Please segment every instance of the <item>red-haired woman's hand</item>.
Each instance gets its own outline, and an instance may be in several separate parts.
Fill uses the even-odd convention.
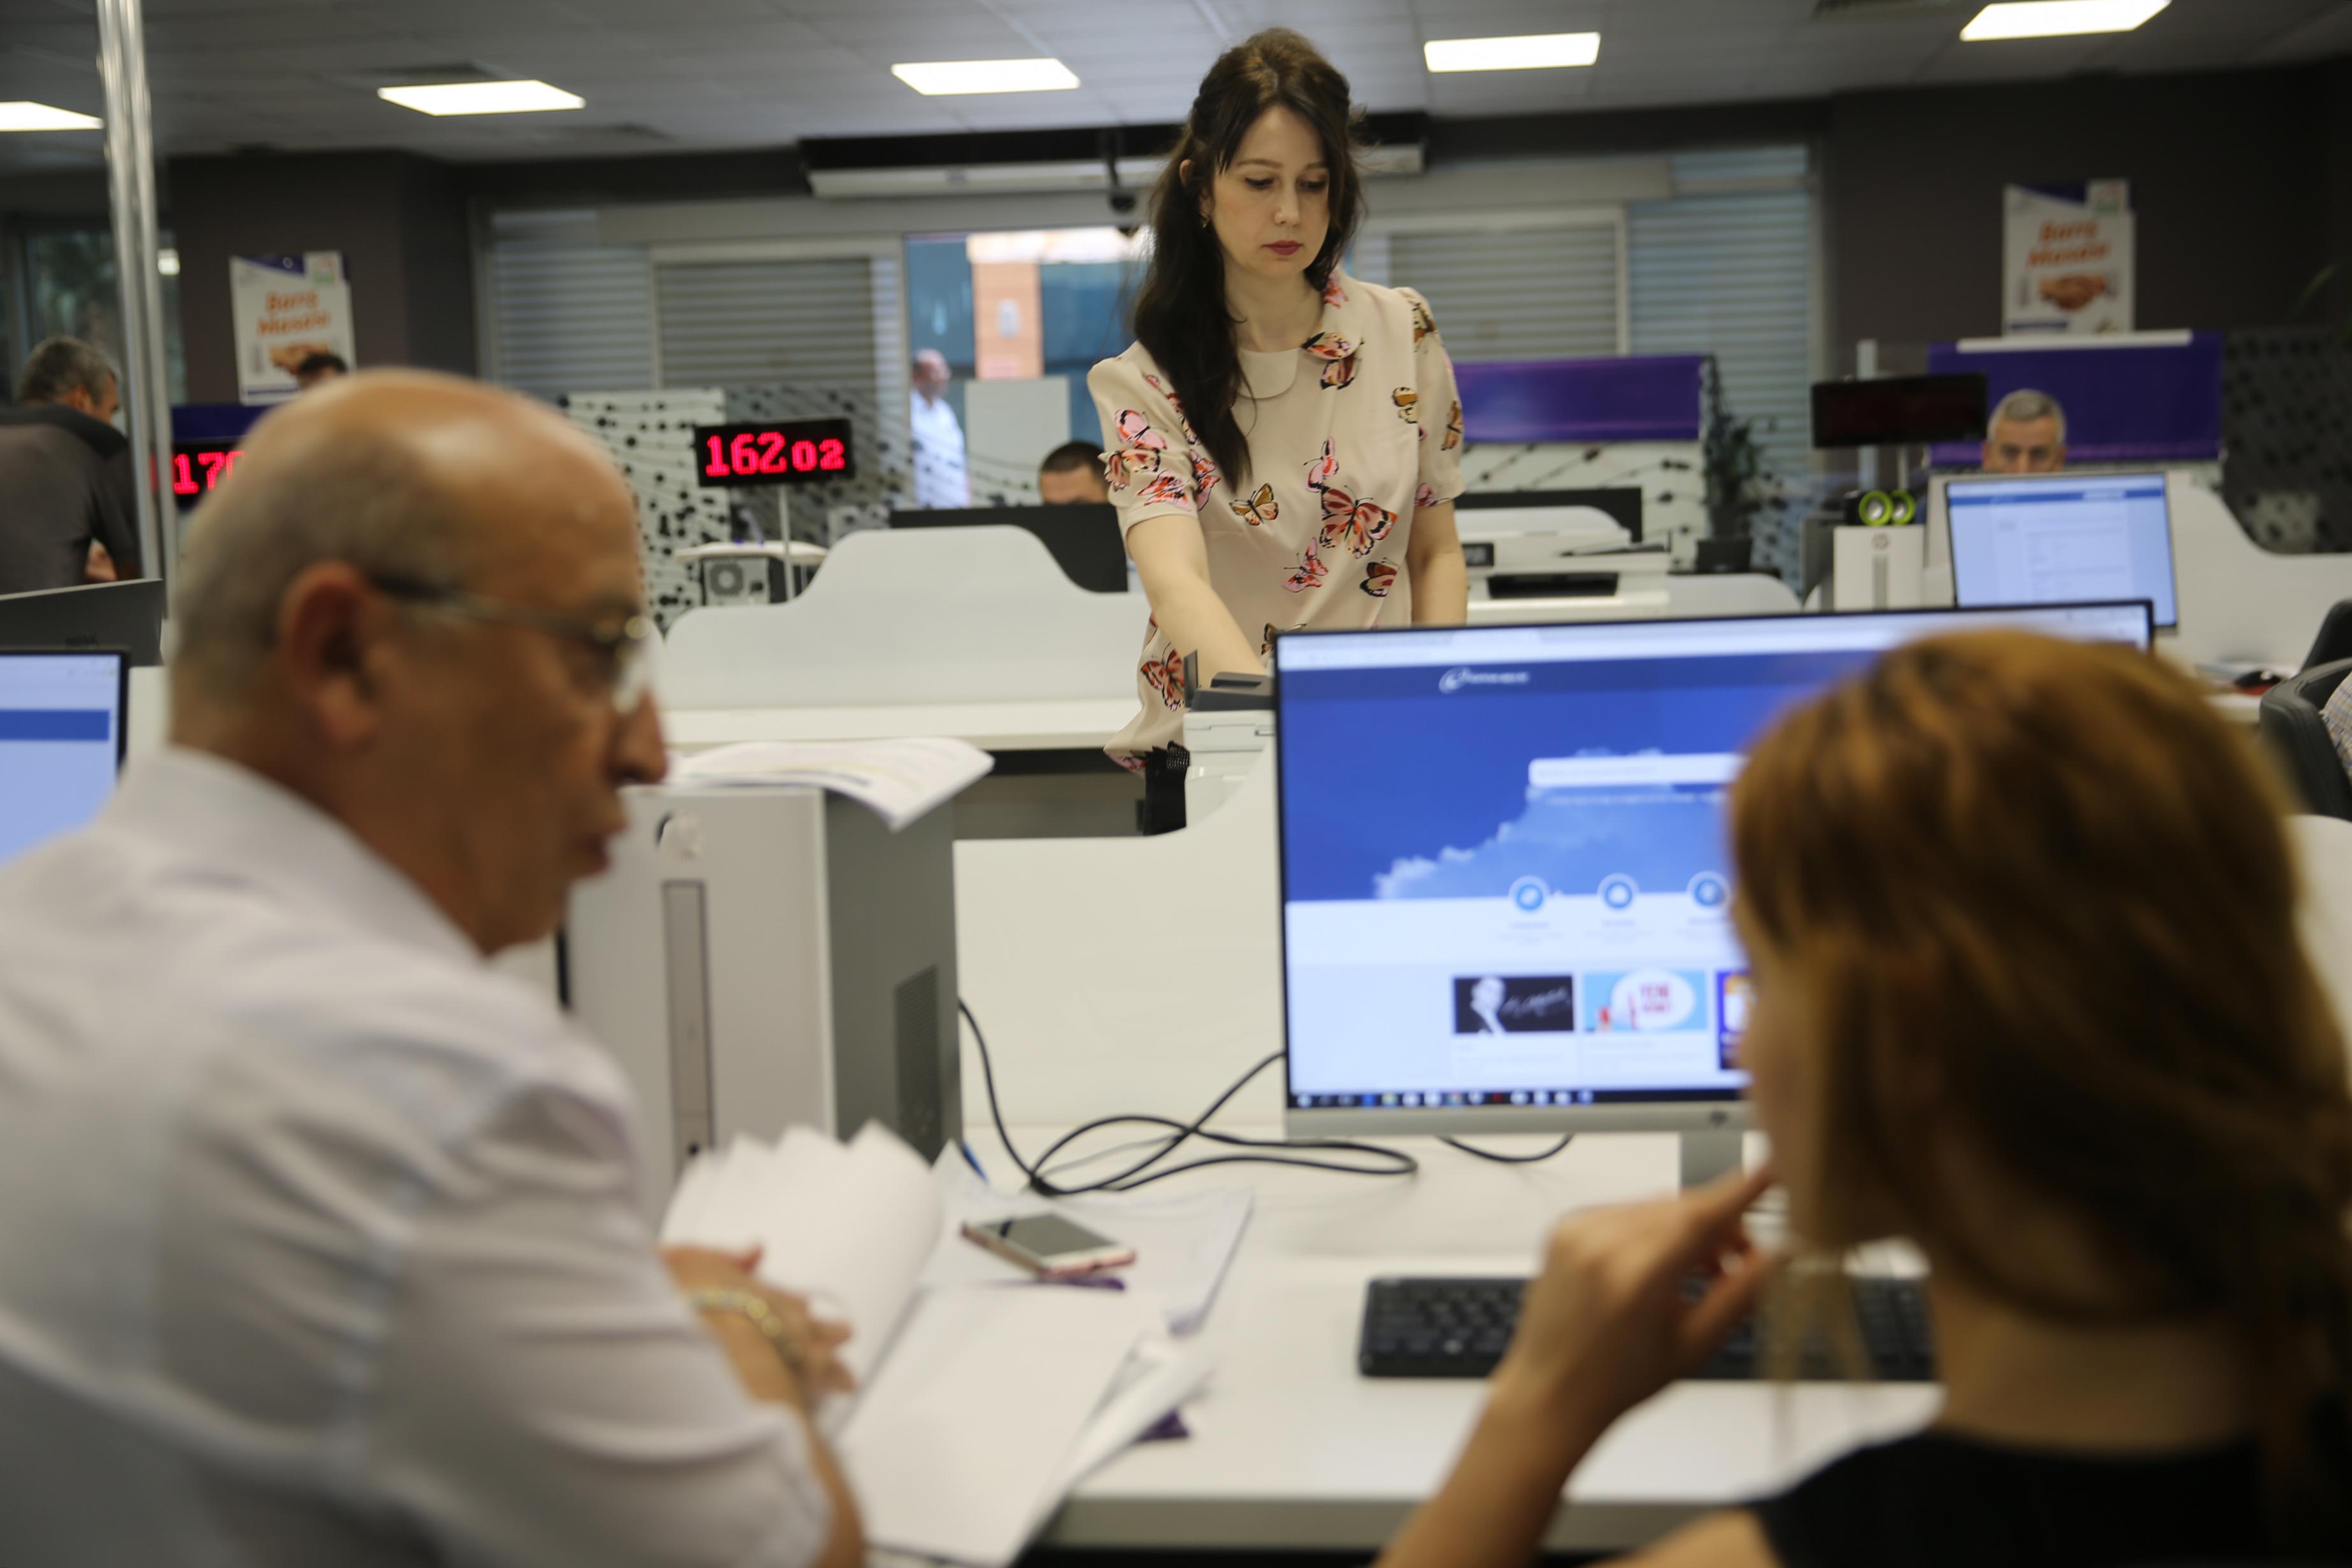
[[[1511,1347],[1494,1375],[1496,1400],[1528,1401],[1559,1412],[1588,1441],[1666,1384],[1696,1369],[1751,1310],[1772,1271],[1772,1260],[1751,1243],[1741,1216],[1772,1181],[1769,1170],[1732,1174],[1676,1198],[1581,1213],[1559,1223],[1551,1236],[1543,1269],[1525,1295]],[[1703,1283],[1695,1300],[1686,1291],[1693,1279]]]

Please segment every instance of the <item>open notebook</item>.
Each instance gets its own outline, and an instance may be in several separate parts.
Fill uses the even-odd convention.
[[[989,1568],[1010,1562],[1087,1472],[1154,1425],[1202,1384],[1206,1362],[1170,1342],[1153,1305],[1122,1292],[1051,1285],[921,1284],[937,1250],[953,1244],[943,1236],[942,1200],[930,1167],[888,1131],[871,1124],[846,1146],[810,1129],[793,1128],[773,1143],[741,1137],[686,1168],[661,1227],[662,1244],[761,1249],[760,1277],[853,1328],[843,1359],[860,1381],[857,1394],[828,1403],[818,1418],[837,1447],[875,1547]]]

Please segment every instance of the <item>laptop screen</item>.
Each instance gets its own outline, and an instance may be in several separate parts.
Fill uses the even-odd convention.
[[[89,822],[113,791],[123,744],[124,656],[119,653],[0,651],[0,863],[42,841]]]
[[[1951,480],[1947,499],[1956,601],[1964,608],[2145,599],[2153,605],[2157,626],[2177,625],[2174,571],[2164,475],[2062,476]]]
[[[1724,806],[1745,750],[1778,713],[1906,640],[1995,625],[2147,647],[2149,608],[2132,604],[1981,613],[1952,611],[1292,635],[1276,641],[1276,726],[1289,1108],[1382,1111],[1733,1100],[1745,1083],[1738,1054],[1749,996],[1745,962],[1734,934]]]

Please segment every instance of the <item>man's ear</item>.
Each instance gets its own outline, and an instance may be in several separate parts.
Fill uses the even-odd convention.
[[[344,562],[317,563],[296,576],[279,601],[276,645],[270,654],[292,703],[309,716],[325,743],[339,750],[363,746],[375,735],[382,722],[381,667],[399,609],[373,588],[359,570]]]

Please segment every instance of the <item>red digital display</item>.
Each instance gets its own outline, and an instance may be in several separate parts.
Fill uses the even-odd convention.
[[[175,444],[173,449],[172,489],[183,508],[194,506],[226,479],[245,454],[241,447]]]
[[[854,477],[850,421],[845,418],[693,427],[693,443],[698,483],[707,488],[803,483]]]

